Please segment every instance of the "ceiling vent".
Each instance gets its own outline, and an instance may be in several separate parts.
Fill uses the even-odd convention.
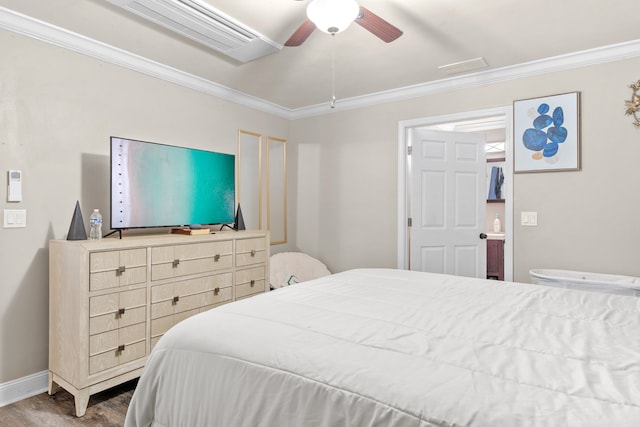
[[[470,71],[474,71],[488,66],[486,60],[482,57],[472,59],[463,61],[445,65],[439,66],[438,65],[438,69],[442,70],[448,75],[452,75]]]
[[[238,22],[228,16],[199,0],[107,0],[111,3],[172,30],[178,33],[241,62],[247,62],[278,51],[283,47]]]

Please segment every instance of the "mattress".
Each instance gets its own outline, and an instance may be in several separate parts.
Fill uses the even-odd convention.
[[[381,269],[358,269],[320,278],[219,307],[182,321],[163,336],[150,355],[128,410],[125,426],[206,426],[333,427],[346,426],[383,427],[462,426],[516,427],[521,426],[640,427],[640,298],[408,271]]]

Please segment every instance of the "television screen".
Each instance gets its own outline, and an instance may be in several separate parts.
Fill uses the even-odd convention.
[[[111,228],[116,229],[232,223],[234,219],[235,197],[235,155],[153,143],[111,136]]]

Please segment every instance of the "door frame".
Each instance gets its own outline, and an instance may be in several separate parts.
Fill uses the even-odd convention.
[[[505,164],[503,172],[505,177],[504,191],[505,195],[505,226],[504,263],[505,281],[513,281],[513,229],[514,225],[513,204],[513,162],[512,121],[513,111],[512,106],[506,106],[465,112],[419,118],[399,121],[398,126],[398,166],[397,237],[397,269],[408,269],[409,261],[409,245],[408,220],[411,206],[409,194],[410,188],[410,168],[408,161],[409,132],[412,128],[430,126],[447,123],[488,118],[494,116],[505,115]]]

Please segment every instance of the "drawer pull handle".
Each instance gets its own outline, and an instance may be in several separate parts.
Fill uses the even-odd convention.
[[[256,250],[254,249],[252,249],[250,253],[251,257],[255,257],[256,253]]]
[[[120,346],[119,344],[117,351],[120,353],[124,351],[125,349],[125,344],[121,344]]]
[[[220,254],[216,254],[214,257],[214,262],[218,262],[220,259]]]
[[[255,283],[255,281],[253,278],[250,282],[250,286],[253,287],[254,287]]]
[[[117,275],[121,275],[125,272],[126,268],[125,266],[122,266],[118,267],[117,271]]]
[[[214,295],[218,295],[220,291],[220,288],[218,287],[217,286],[214,290]]]
[[[172,304],[175,305],[177,304],[179,300],[179,296],[174,296],[173,299]]]
[[[179,259],[175,259],[172,263],[172,267],[175,268],[177,268],[180,263],[180,260]]]
[[[121,316],[125,314],[125,308],[119,308],[118,313],[117,311],[117,316],[118,318],[123,317]]]

